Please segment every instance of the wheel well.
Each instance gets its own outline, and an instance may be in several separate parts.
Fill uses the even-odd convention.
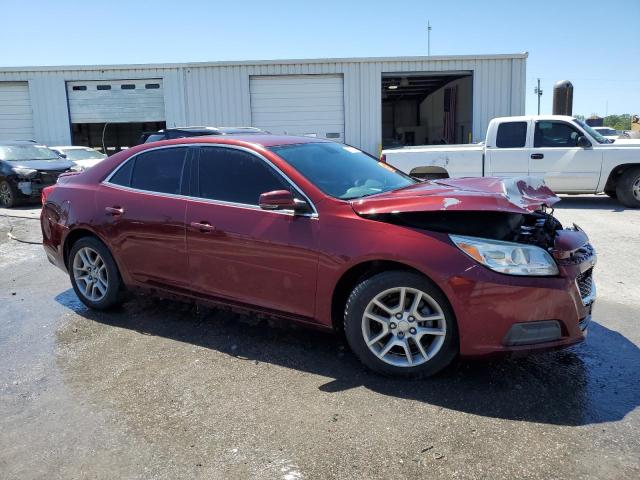
[[[636,164],[626,164],[620,165],[614,168],[610,173],[604,188],[604,191],[615,191],[617,182],[622,175],[631,168],[640,167],[640,164],[634,163]]]
[[[387,271],[406,271],[420,274],[424,276],[424,274],[415,268],[399,262],[383,260],[375,260],[361,263],[352,267],[344,273],[337,283],[332,296],[331,313],[332,311],[332,323],[335,330],[340,331],[343,329],[343,319],[344,311],[348,297],[357,284],[376,274]]]
[[[66,267],[68,264],[68,259],[70,251],[74,243],[80,239],[86,237],[91,237],[98,238],[94,233],[89,230],[80,228],[71,231],[67,236],[65,240],[63,251],[64,255],[64,263]]]

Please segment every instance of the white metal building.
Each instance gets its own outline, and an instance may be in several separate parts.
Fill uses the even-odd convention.
[[[484,136],[488,123],[493,117],[524,114],[527,53],[521,54],[432,57],[365,58],[224,62],[171,64],[0,68],[0,139],[33,139],[46,144],[82,144],[99,147],[103,141],[110,151],[132,145],[142,131],[174,126],[197,125],[220,126],[256,126],[274,133],[309,135],[337,139],[376,154],[382,145],[480,141]]]

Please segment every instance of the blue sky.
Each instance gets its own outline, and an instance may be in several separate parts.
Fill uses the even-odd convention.
[[[533,90],[536,78],[541,77],[543,90],[542,113],[550,113],[553,83],[567,78],[574,83],[574,114],[640,113],[640,0],[583,0],[579,2],[504,0],[467,0],[382,2],[354,0],[312,2],[292,1],[205,1],[67,0],[29,1],[0,0],[1,23],[0,34],[0,66],[136,63],[295,58],[427,55],[426,20],[432,23],[431,55],[529,52],[527,67],[527,113],[535,113],[536,99]]]

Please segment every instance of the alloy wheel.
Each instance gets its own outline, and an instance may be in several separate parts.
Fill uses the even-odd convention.
[[[632,191],[633,195],[636,199],[640,201],[640,175],[635,181],[632,186]]]
[[[103,299],[108,291],[109,282],[107,268],[105,263],[101,256],[94,250],[88,247],[83,247],[77,251],[73,261],[73,276],[80,292],[90,301],[97,302]]]
[[[5,180],[4,182],[0,183],[0,205],[5,206],[9,206],[12,202],[12,194],[10,186]]]
[[[375,296],[366,307],[362,319],[362,333],[366,344],[371,352],[384,362],[399,367],[413,367],[423,364],[435,356],[441,349],[447,333],[444,312],[438,303],[426,293],[418,289],[407,287],[396,287],[384,291]]]

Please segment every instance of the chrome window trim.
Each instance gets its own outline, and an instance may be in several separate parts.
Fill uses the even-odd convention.
[[[100,183],[115,188],[136,193],[143,193],[161,197],[183,199],[208,203],[224,206],[228,206],[286,215],[313,218],[320,218],[315,205],[305,193],[279,168],[261,154],[249,148],[241,146],[215,143],[191,143],[187,144],[176,144],[160,146],[146,149],[131,156],[123,162],[115,169]],[[131,161],[139,155],[157,150],[172,148],[184,148],[187,147],[220,147],[244,151],[258,158],[267,164],[301,195],[305,199],[312,209],[312,213],[299,214],[291,210],[266,210],[257,205],[210,199],[189,195],[172,194],[138,189],[131,187],[115,184],[110,182],[111,178],[126,164]]]

